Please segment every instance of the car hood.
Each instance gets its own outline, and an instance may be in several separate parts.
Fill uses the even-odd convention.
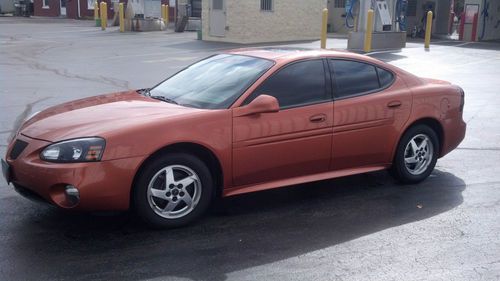
[[[104,137],[118,131],[131,127],[166,119],[170,119],[196,113],[205,111],[205,110],[186,107],[176,105],[154,99],[141,95],[134,91],[103,95],[86,98],[58,105],[47,109],[37,114],[22,125],[20,133],[28,137],[52,142],[81,137],[98,136]]]

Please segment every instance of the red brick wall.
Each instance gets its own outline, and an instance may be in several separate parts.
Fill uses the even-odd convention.
[[[34,0],[34,15],[37,16],[54,17],[58,17],[60,14],[60,0],[49,0],[49,8],[42,8],[43,4],[43,0]]]
[[[94,14],[94,9],[88,9],[88,0],[67,0],[66,9],[66,13],[68,18],[78,19],[78,1],[80,1],[80,18],[93,18]],[[43,2],[42,0],[34,0],[34,16],[56,17],[60,17],[60,0],[49,0],[49,9],[42,8]],[[105,1],[108,5],[108,19],[112,19],[114,15],[113,6],[110,0]],[[173,23],[174,15],[174,8],[169,6],[169,20]],[[128,0],[118,0],[122,3],[125,3],[125,9]],[[168,0],[161,0],[161,4],[168,4]]]
[[[75,16],[71,18],[77,18],[78,10],[78,1],[80,1],[80,17],[83,18],[93,18],[94,16],[94,11],[93,9],[89,9],[87,0],[67,0],[75,3],[73,8],[73,5],[71,9],[74,9],[74,12],[71,13],[76,15]],[[110,0],[106,0],[107,5],[108,9],[108,19],[112,19],[114,15],[114,13],[112,9],[112,4]],[[68,12],[67,11],[68,17],[70,17],[70,13]],[[98,1],[99,3],[104,1]],[[122,0],[119,1],[122,2]]]
[[[86,17],[93,18],[94,14],[94,10],[92,9],[88,9],[88,1],[86,0],[80,0],[81,13],[81,17]]]
[[[66,12],[67,18],[78,19],[78,1],[80,1],[80,18],[93,18],[94,14],[94,10],[87,7],[89,1],[85,0],[67,0],[66,8]],[[60,0],[49,0],[49,8],[42,8],[43,4],[43,0],[34,0],[34,16],[53,17],[60,17]],[[112,19],[114,15],[114,10],[113,12],[111,0],[104,1],[108,4],[108,19]],[[120,2],[126,3],[127,0],[120,0]]]
[[[78,1],[80,0],[67,0],[66,5],[66,12],[67,18],[77,19],[78,17]]]

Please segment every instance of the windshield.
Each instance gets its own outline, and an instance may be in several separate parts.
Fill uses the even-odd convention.
[[[165,101],[187,106],[206,109],[220,109],[227,108],[254,82],[273,65],[273,61],[252,57],[237,55],[220,54],[208,58],[194,64],[181,71],[150,90],[150,95]]]

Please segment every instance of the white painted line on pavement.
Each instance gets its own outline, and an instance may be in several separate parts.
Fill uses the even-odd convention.
[[[454,47],[458,47],[468,45],[476,42],[465,42],[460,44],[454,45],[452,46]]]

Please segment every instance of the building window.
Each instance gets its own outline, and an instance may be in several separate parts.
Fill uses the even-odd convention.
[[[261,10],[264,11],[273,11],[273,0],[261,0]]]
[[[43,6],[43,8],[49,8],[49,0],[42,0]]]
[[[213,0],[212,3],[212,9],[217,10],[223,10],[223,0]]]
[[[87,0],[87,9],[92,10],[94,10],[94,3],[96,3],[96,1],[94,0]]]
[[[345,6],[346,0],[335,0],[334,3],[334,8],[345,8]]]

